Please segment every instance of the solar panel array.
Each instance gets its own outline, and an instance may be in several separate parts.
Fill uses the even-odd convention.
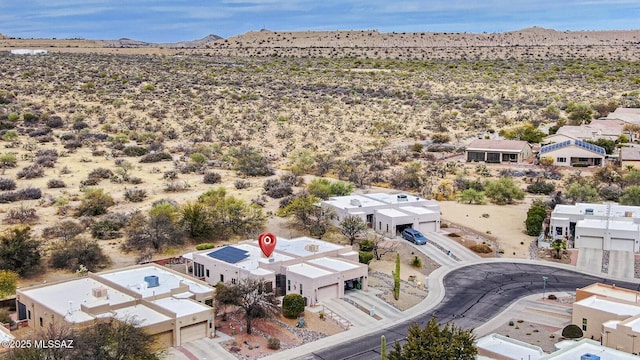
[[[245,259],[249,257],[249,254],[247,250],[240,249],[232,246],[227,246],[218,250],[208,253],[207,255],[213,258],[229,263],[234,264]]]
[[[601,147],[590,143],[578,140],[575,140],[575,144],[578,146],[586,149],[603,155],[606,153],[604,148]]]
[[[569,145],[571,144],[571,141],[569,140],[561,142],[544,146],[540,149],[540,154],[555,150]]]

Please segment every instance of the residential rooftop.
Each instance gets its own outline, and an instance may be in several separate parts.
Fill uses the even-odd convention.
[[[365,207],[370,207],[383,206],[386,204],[369,197],[358,194],[352,194],[352,195],[333,197],[323,201],[337,208],[344,209],[349,209]]]
[[[139,326],[147,326],[157,324],[171,319],[171,318],[157,311],[152,309],[147,306],[140,304],[114,310],[115,317],[121,320],[132,320]]]
[[[358,268],[359,266],[355,264],[346,261],[324,257],[316,259],[310,260],[308,262],[309,264],[321,266],[332,270],[339,271],[344,271]]]
[[[638,357],[629,353],[603,346],[599,343],[590,339],[583,339],[574,343],[567,343],[569,345],[549,355],[544,356],[538,360],[568,360],[581,359],[582,356],[586,354],[591,354],[599,356],[603,360],[637,360]]]
[[[402,211],[418,215],[429,214],[435,213],[435,211],[429,209],[424,207],[407,206],[403,207],[402,206]]]
[[[627,161],[640,161],[640,147],[628,146],[630,147],[622,147],[620,150],[620,159]]]
[[[490,150],[513,151],[520,151],[529,144],[525,141],[518,140],[482,139],[476,139],[469,144],[466,148],[466,150]]]
[[[210,307],[198,302],[192,301],[188,299],[181,299],[173,297],[166,297],[161,299],[153,300],[152,303],[157,305],[176,314],[177,317],[180,317],[198,314],[204,311],[208,311],[211,309]]]
[[[585,219],[577,221],[577,226],[585,228],[600,229],[606,229],[628,231],[638,231],[638,224],[636,224],[631,221],[625,221],[602,219]]]
[[[47,307],[59,315],[64,317],[68,322],[77,323],[91,320],[95,318],[94,316],[81,310],[81,305],[92,307],[106,305],[115,306],[135,300],[133,297],[128,295],[102,283],[89,277],[85,277],[53,284],[44,285],[33,288],[27,288],[21,289],[24,294],[33,299],[46,299],[45,303]],[[98,297],[94,296],[93,289],[106,289],[106,297]]]
[[[345,249],[345,246],[307,237],[299,237],[292,240],[277,238],[275,250],[300,257],[304,257],[315,254],[328,252]]]
[[[390,217],[403,217],[410,216],[410,214],[408,214],[402,211],[395,209],[380,209],[382,210],[378,210],[377,213],[380,214]]]
[[[640,306],[628,304],[621,303],[599,298],[595,295],[579,301],[574,304],[579,305],[594,309],[600,310],[606,312],[622,316],[635,316],[640,314]]]
[[[577,203],[574,205],[557,205],[553,211],[553,216],[566,214],[567,215],[586,215],[601,216],[622,217],[628,217],[625,215],[630,215],[634,218],[640,218],[640,207],[636,206],[621,205],[617,203],[597,204],[599,203]]]
[[[310,264],[301,263],[299,264],[291,265],[287,267],[287,272],[291,272],[310,278],[318,278],[329,275],[334,273],[317,267]]]
[[[492,352],[492,353],[507,356],[513,359],[518,359],[539,360],[545,353],[541,347],[532,345],[521,341],[494,333],[481,338],[477,340],[476,345],[479,348]]]
[[[145,298],[169,293],[174,289],[179,288],[181,284],[187,285],[190,292],[194,294],[205,294],[210,293],[214,290],[209,286],[201,284],[192,280],[187,277],[179,275],[155,265],[151,265],[118,270],[112,272],[96,274],[97,276],[129,289]],[[146,276],[157,276],[159,286],[149,287],[145,280]]]
[[[638,295],[640,295],[640,292],[628,289],[600,283],[596,283],[582,288],[580,290],[589,292],[595,295],[603,296],[609,298],[613,298],[633,303],[636,303],[638,300]]]

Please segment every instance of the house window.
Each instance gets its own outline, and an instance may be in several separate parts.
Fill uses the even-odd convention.
[[[31,320],[32,319],[31,312],[29,309],[27,312],[27,316],[28,320]]]
[[[566,163],[566,157],[557,157],[557,160],[555,160],[559,163]]]
[[[234,278],[232,278],[231,282],[232,284],[236,284],[236,279]]]
[[[224,282],[224,275],[222,274],[220,274],[220,282]]]
[[[556,235],[560,235],[559,236],[563,235],[563,228],[561,227],[556,227]]]
[[[588,319],[584,318],[582,320],[582,329],[583,331],[587,331],[587,320]]]
[[[291,280],[287,280],[287,291],[290,291],[291,289]]]
[[[304,294],[303,293],[303,284],[300,284],[300,295]]]
[[[43,318],[41,317],[39,317],[39,323],[40,327],[43,327]]]
[[[379,229],[380,231],[382,227],[381,226],[381,221],[379,221]]]
[[[579,163],[580,162],[584,162],[582,163],[587,162],[588,162],[588,159],[586,158],[580,157],[582,158],[578,158]]]
[[[210,276],[210,274],[209,269],[206,269],[206,277],[209,278]]]

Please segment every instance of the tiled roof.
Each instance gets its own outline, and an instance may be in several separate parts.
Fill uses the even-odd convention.
[[[467,147],[467,150],[498,150],[519,151],[523,150],[529,144],[525,141],[515,140],[495,140],[480,139],[472,141]]]

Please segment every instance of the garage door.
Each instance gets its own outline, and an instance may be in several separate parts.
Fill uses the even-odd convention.
[[[168,331],[156,334],[154,336],[157,346],[161,348],[172,347],[173,345],[173,331],[169,330],[171,331]]]
[[[611,240],[611,250],[629,251],[632,252],[634,251],[634,241],[633,239],[613,238]]]
[[[424,233],[427,232],[435,232],[437,231],[436,226],[436,222],[434,221],[430,221],[432,222],[420,222],[417,230],[418,230]]]
[[[330,299],[337,298],[338,296],[338,284],[334,284],[334,285],[325,286],[325,287],[318,288],[318,301],[321,301],[325,299]]]
[[[603,247],[603,238],[601,237],[589,236],[585,236],[583,235],[576,239],[576,247],[579,248],[589,248],[602,249]]]
[[[200,339],[206,337],[207,322],[203,322],[196,324],[192,325],[181,328],[181,345],[188,342]]]

